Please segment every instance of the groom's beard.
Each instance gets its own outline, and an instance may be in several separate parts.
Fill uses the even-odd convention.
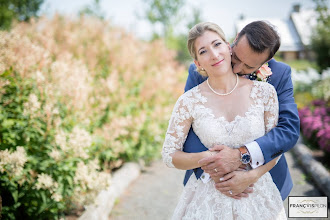
[[[237,73],[238,76],[245,76],[250,74],[247,74]],[[233,70],[234,65],[231,61],[231,66]]]

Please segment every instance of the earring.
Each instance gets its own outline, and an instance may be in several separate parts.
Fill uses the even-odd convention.
[[[232,55],[232,52],[230,52],[230,55]]]
[[[205,69],[203,68],[200,69],[203,71],[205,71]]]

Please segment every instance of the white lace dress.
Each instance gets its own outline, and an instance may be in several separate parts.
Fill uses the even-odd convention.
[[[228,121],[217,111],[218,107],[214,108],[215,104],[211,103],[201,92],[200,85],[193,88],[182,95],[178,100],[174,108],[166,135],[162,153],[164,162],[170,167],[174,167],[172,160],[171,154],[182,149],[189,130],[192,125],[194,131],[204,145],[209,148],[216,144],[223,144],[234,148],[250,142],[262,136],[272,128],[277,123],[278,115],[278,109],[277,96],[274,87],[267,83],[255,81],[251,87],[249,97],[249,104],[244,114],[240,115],[236,115],[232,121]],[[236,219],[267,219],[271,220],[278,219],[287,219],[280,194],[269,173],[265,173],[254,185],[254,192],[250,194],[248,198],[238,200],[228,197],[215,189],[214,180],[204,183],[192,174],[184,189],[173,216],[172,219],[203,220],[219,219],[223,220]]]

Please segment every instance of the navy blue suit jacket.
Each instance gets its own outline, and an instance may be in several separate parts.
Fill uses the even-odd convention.
[[[299,135],[300,123],[296,104],[295,103],[293,95],[293,86],[291,78],[291,68],[287,65],[281,62],[277,62],[274,58],[268,62],[268,63],[273,73],[268,82],[274,86],[277,92],[279,104],[279,116],[278,125],[265,135],[255,140],[259,145],[262,151],[266,163],[291,149],[297,142]],[[278,162],[270,172],[273,180],[280,192],[283,200],[288,196],[293,186],[291,177],[284,154],[282,156]],[[207,149],[201,142],[191,127],[184,145],[183,152],[201,152],[207,150]],[[206,77],[202,77],[196,70],[195,64],[190,64],[189,73],[185,88],[185,92],[206,80]],[[184,184],[186,184],[193,171],[198,179],[204,171],[200,168],[192,170],[188,170],[185,175]]]

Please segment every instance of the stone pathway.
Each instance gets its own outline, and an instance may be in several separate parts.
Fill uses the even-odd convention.
[[[180,170],[167,168],[165,164],[161,161],[156,161],[142,173],[137,180],[135,180],[115,205],[112,211],[109,219],[114,220],[166,220],[171,217],[178,200],[183,188],[183,183],[184,171]]]
[[[307,175],[306,175],[304,171],[297,161],[294,160],[294,155],[290,152],[289,152],[285,154],[290,171],[293,182],[294,185],[292,190],[289,195],[290,196],[324,196],[316,187],[311,178]],[[284,202],[285,210],[286,208],[286,212],[288,215],[288,200],[287,198]],[[329,218],[310,218],[307,220],[324,220]],[[288,218],[291,220],[300,220],[303,218]],[[330,217],[329,212],[330,214],[329,208],[328,210],[328,216]]]
[[[109,217],[110,220],[164,220],[170,218],[176,205],[183,188],[183,183],[184,171],[168,168],[160,161],[156,161],[142,173],[138,179],[134,181],[117,202],[112,211]],[[287,160],[294,183],[294,187],[289,196],[320,196],[322,194],[304,173],[300,166],[294,159],[292,154],[289,151],[286,155]],[[285,199],[284,204],[287,212],[288,201]],[[324,220],[321,218],[315,218],[315,220]],[[292,219],[300,219],[298,218],[289,218]]]

